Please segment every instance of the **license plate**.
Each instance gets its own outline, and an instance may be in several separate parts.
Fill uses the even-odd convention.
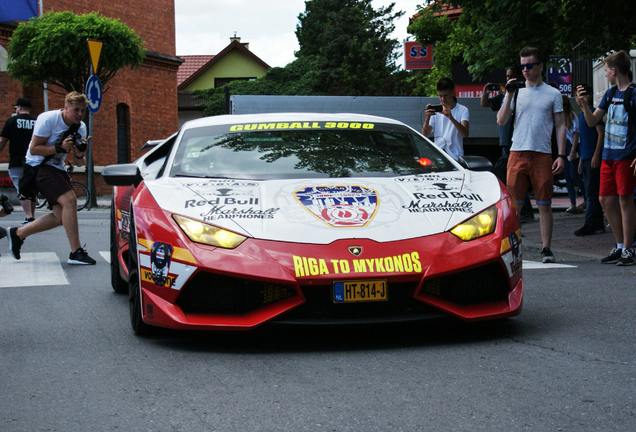
[[[363,281],[348,281],[334,282],[334,303],[348,303],[355,302],[378,301],[386,301],[388,298],[387,285],[386,280],[365,280]]]

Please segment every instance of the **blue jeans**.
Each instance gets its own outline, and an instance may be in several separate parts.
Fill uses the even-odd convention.
[[[592,228],[597,228],[604,225],[602,208],[599,201],[600,173],[600,168],[594,169],[591,166],[591,159],[586,159],[581,161],[581,171],[583,178],[585,190],[585,196],[587,204],[584,224]]]
[[[572,161],[566,160],[564,166],[564,177],[566,181],[566,186],[570,202],[572,206],[576,206],[576,187],[580,188],[583,197],[586,197],[584,182],[578,172],[578,165],[579,159]],[[572,143],[568,140],[566,143],[566,154],[569,155],[572,148]]]
[[[584,182],[578,172],[578,164],[579,160],[578,159],[574,161],[566,161],[564,167],[564,175],[566,182],[566,186],[569,198],[571,205],[576,206],[576,188],[578,187],[581,191],[583,197],[586,197],[586,193],[585,186]],[[597,198],[598,201],[598,195]]]

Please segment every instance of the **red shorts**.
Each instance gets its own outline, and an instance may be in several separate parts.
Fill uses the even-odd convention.
[[[536,199],[537,205],[550,205],[553,191],[553,181],[552,166],[553,162],[551,154],[528,151],[511,151],[510,154],[507,167],[507,187],[513,199],[517,205],[522,205],[529,186],[532,183]]]
[[[600,181],[599,196],[612,196],[616,195],[623,196],[633,196],[636,188],[636,177],[634,174],[634,169],[630,167],[632,160],[610,161],[602,160],[600,171]]]

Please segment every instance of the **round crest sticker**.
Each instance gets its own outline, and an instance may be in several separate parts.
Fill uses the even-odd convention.
[[[330,226],[338,228],[347,227],[364,227],[372,220],[377,210],[379,203],[377,191],[361,186],[354,185],[348,186],[335,185],[337,186],[328,186],[306,187],[294,192],[294,197],[307,211]]]
[[[152,278],[156,285],[162,287],[165,285],[168,275],[170,267],[170,263],[173,252],[172,246],[166,243],[160,242],[155,242],[151,249]]]

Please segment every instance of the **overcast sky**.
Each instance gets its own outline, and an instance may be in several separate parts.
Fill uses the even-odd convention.
[[[213,55],[218,53],[230,43],[230,38],[235,34],[241,38],[241,42],[248,42],[251,51],[269,65],[282,67],[295,60],[294,54],[299,48],[295,32],[299,16],[305,9],[305,0],[278,0],[274,2],[259,0],[175,0],[176,16],[176,47],[177,55]],[[401,42],[409,36],[406,30],[409,17],[416,13],[418,4],[424,3],[424,0],[395,0],[395,9],[405,11],[405,15],[395,22],[396,30],[392,36]],[[372,0],[375,9],[391,4],[389,0]],[[403,69],[403,58],[397,62]]]

